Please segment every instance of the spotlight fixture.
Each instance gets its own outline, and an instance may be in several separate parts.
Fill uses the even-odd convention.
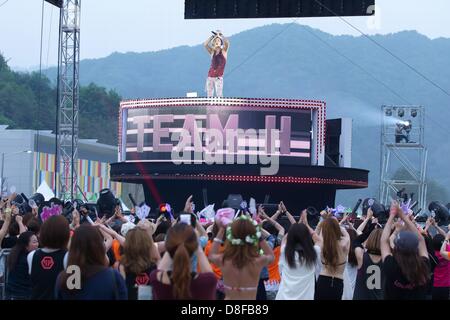
[[[392,116],[393,112],[392,114],[392,109],[386,109],[385,111],[385,115],[389,117]]]
[[[61,0],[46,0],[44,1],[48,2],[53,5],[59,8],[62,8],[63,4],[63,1]]]
[[[398,115],[400,118],[404,117],[405,113],[404,109],[399,109],[398,111]]]
[[[431,213],[431,217],[433,217],[439,226],[447,225],[449,223],[450,219],[450,214],[448,208],[438,201],[434,201],[430,203],[428,208]]]
[[[410,140],[410,134],[412,130],[412,123],[410,119],[406,121],[401,120],[397,122],[395,130],[395,139],[396,143],[402,143],[403,141],[406,143],[412,143]]]
[[[411,111],[411,117],[415,118],[416,116],[417,118],[418,112],[416,109],[414,109],[412,110]]]

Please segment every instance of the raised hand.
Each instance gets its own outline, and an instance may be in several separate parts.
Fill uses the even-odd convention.
[[[115,216],[120,219],[122,219],[124,217],[121,209],[120,206],[116,206],[115,211]]]
[[[18,224],[22,224],[23,220],[23,217],[19,215],[17,215],[15,216],[15,220]]]
[[[106,218],[105,214],[104,217],[103,215],[101,219],[97,219],[99,220],[101,224],[105,224],[107,219]]]
[[[11,209],[12,209],[12,214],[17,216],[20,213],[19,208],[14,205]]]
[[[186,201],[184,209],[184,212],[191,213],[193,213],[192,206],[192,201],[193,195],[190,195]]]
[[[281,201],[278,205],[278,211],[281,213],[283,213],[283,208],[282,203]]]
[[[32,208],[32,214],[34,218],[35,216],[35,219],[38,215],[38,208]]]
[[[77,209],[73,210],[72,215],[72,221],[74,225],[79,225],[80,223],[80,214]]]
[[[264,209],[264,207],[260,206],[258,208],[258,215],[263,219],[267,219],[268,217]]]
[[[301,214],[300,216],[299,223],[307,224],[308,223],[307,220],[307,211],[308,210],[304,209]]]
[[[281,204],[282,212],[287,212],[286,206],[285,206],[283,201],[281,201]]]
[[[398,202],[396,201],[392,201],[390,208],[390,215],[394,216],[398,216],[398,215],[400,211],[401,210]]]
[[[373,212],[371,208],[369,207],[368,211],[367,212],[367,219],[371,219],[373,216]]]

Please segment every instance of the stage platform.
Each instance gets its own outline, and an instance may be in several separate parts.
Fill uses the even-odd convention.
[[[119,130],[119,146],[120,162],[111,165],[111,181],[143,184],[147,203],[153,208],[167,201],[180,211],[187,196],[192,194],[200,209],[206,201],[219,207],[229,194],[241,194],[247,201],[251,196],[260,204],[269,196],[269,203],[284,202],[295,213],[311,205],[321,210],[327,206],[333,207],[337,190],[363,188],[368,187],[368,170],[332,167],[324,167],[326,103],[322,101],[308,100],[233,98],[172,98],[162,99],[128,100],[121,103]],[[246,135],[220,141],[220,149],[211,150],[207,136],[212,129],[219,133],[244,131]],[[276,171],[265,175],[261,169],[272,165],[258,160],[276,160]],[[183,130],[188,134],[190,144],[180,147],[180,134]],[[223,162],[208,163],[207,155],[223,155]],[[174,154],[189,155],[182,161],[174,161]],[[227,162],[227,156],[237,161],[240,155],[245,162]],[[278,134],[272,137],[274,130]]]
[[[216,203],[216,209],[229,194],[240,194],[247,200],[251,197],[255,198],[258,203],[263,203],[266,195],[270,196],[269,203],[285,202],[292,212],[298,215],[300,210],[309,206],[323,209],[327,206],[334,207],[336,190],[366,188],[368,184],[368,171],[359,169],[322,167],[318,166],[282,166],[279,173],[275,176],[260,176],[254,167],[247,165],[220,166],[214,165],[186,165],[176,166],[165,163],[145,162],[125,162],[111,164],[111,180],[121,182],[143,184],[147,202],[154,208],[163,202],[168,202],[180,209],[187,195],[193,194],[197,204],[203,205],[203,190],[207,190],[208,204]]]

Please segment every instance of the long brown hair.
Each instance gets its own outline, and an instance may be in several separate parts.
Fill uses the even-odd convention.
[[[354,242],[357,238],[358,237],[357,232],[353,229],[347,229],[350,239],[350,249],[348,255],[348,262],[350,266],[355,267],[358,265],[357,257],[356,256]]]
[[[226,240],[223,256],[223,263],[227,260],[231,260],[233,266],[240,269],[249,264],[253,263],[254,259],[259,256],[258,251],[259,247],[245,242],[246,237],[250,235],[254,235],[256,232],[256,228],[251,221],[247,220],[237,219],[231,225],[231,232],[234,239],[241,239],[245,245],[232,245],[230,241]]]
[[[190,291],[191,281],[191,272],[196,270],[191,270],[191,263],[190,259],[198,247],[198,240],[193,228],[189,225],[182,223],[177,223],[168,230],[167,237],[165,244],[167,251],[173,260],[172,280],[173,286],[173,294],[175,299],[188,299],[192,296]]]
[[[126,272],[131,272],[135,274],[139,274],[142,273],[157,262],[158,259],[155,253],[154,243],[153,240],[146,231],[138,227],[128,231],[123,249],[123,254],[121,258],[121,263],[125,268]]]
[[[419,256],[418,252],[413,253],[411,252],[404,252],[400,250],[393,248],[393,256],[399,266],[401,271],[404,276],[409,282],[415,286],[422,286],[426,285],[430,278],[430,272],[429,268],[427,264],[422,257]]]
[[[341,239],[342,235],[339,224],[336,219],[332,218],[326,218],[321,225],[321,232],[323,239],[323,246],[322,253],[325,263],[332,273],[336,271],[339,263],[339,240]]]
[[[68,258],[68,266],[74,265],[79,267],[81,272],[81,281],[82,283],[88,278],[99,271],[103,270],[108,267],[108,262],[106,258],[106,251],[103,237],[97,228],[89,225],[82,225],[76,229],[71,240]],[[63,271],[63,273],[61,285],[63,289],[67,289],[67,278],[70,275]]]

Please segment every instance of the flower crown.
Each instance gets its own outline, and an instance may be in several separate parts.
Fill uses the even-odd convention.
[[[245,239],[245,240],[233,237],[231,226],[228,226],[226,230],[226,237],[229,242],[233,245],[237,245],[242,246],[248,244],[256,246],[258,245],[261,235],[261,229],[257,222],[251,218],[245,215],[242,215],[236,219],[251,221],[253,225],[254,225],[256,229],[256,233],[252,235],[247,235]]]

